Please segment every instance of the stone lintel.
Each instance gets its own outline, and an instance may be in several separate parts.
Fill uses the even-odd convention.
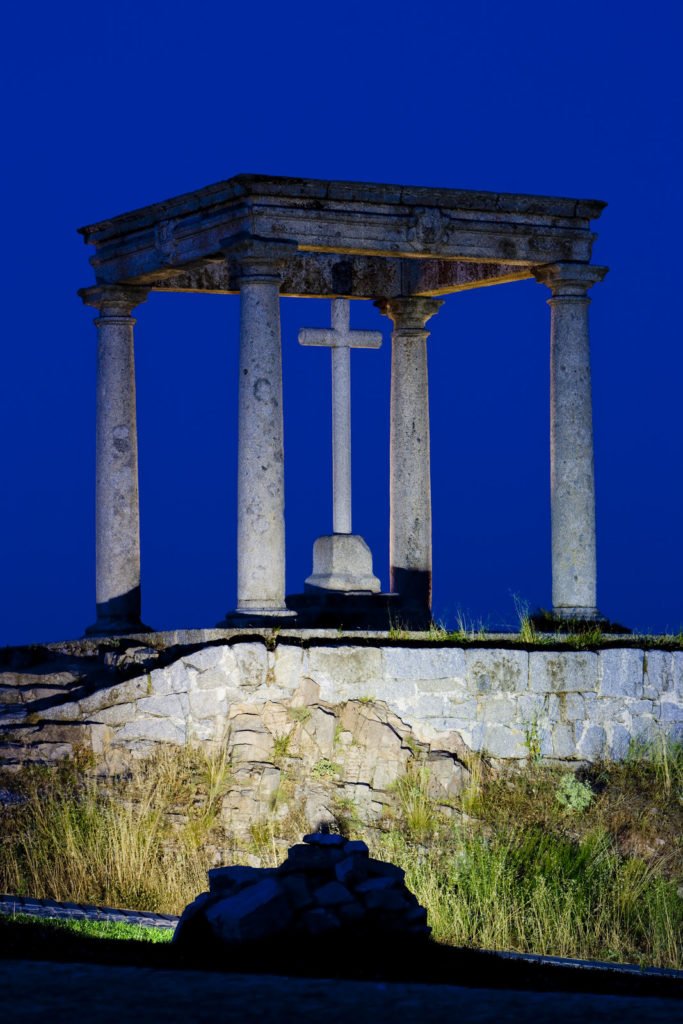
[[[283,263],[281,295],[291,297],[373,299],[379,297],[418,296],[433,297],[483,287],[528,279],[533,276],[529,268],[504,264],[443,260],[402,260],[389,258],[298,252]],[[162,292],[192,292],[226,294],[237,294],[239,290],[240,268],[237,260],[217,258],[180,273],[173,273],[150,282],[152,290]]]
[[[360,183],[240,176],[229,181],[81,229],[85,241],[97,249],[91,260],[99,282],[140,282],[168,268],[183,268],[220,253],[225,239],[246,232],[266,238],[294,240],[299,250],[353,255],[485,261],[529,266],[563,261],[588,262],[594,237],[589,222],[599,216],[604,204],[599,201]]]
[[[289,259],[297,253],[297,243],[283,239],[258,237],[245,231],[222,240],[222,247],[226,258],[233,266],[233,272],[237,275],[239,289],[239,279],[245,276],[253,276],[275,274],[281,277]]]

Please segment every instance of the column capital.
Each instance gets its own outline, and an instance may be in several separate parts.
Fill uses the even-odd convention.
[[[427,297],[399,297],[395,298],[376,300],[374,304],[381,312],[392,320],[396,331],[418,331],[423,332],[429,319],[436,314],[443,304],[444,300]]]
[[[130,317],[132,310],[140,304],[146,301],[149,293],[149,288],[137,286],[109,285],[101,285],[80,289],[78,293],[85,305],[97,308],[102,317]]]
[[[589,288],[603,280],[610,268],[586,264],[565,262],[553,263],[532,268],[532,272],[536,280],[550,288],[553,298],[560,297],[574,297],[585,298]]]
[[[271,277],[280,278],[286,261],[298,251],[297,243],[289,240],[265,238],[251,235],[246,232],[221,240],[221,245],[227,260],[237,265],[241,277]]]

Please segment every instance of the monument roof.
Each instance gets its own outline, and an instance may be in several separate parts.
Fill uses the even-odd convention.
[[[96,250],[91,260],[99,283],[134,283],[162,289],[234,291],[234,282],[225,280],[213,288],[198,283],[196,273],[225,260],[224,247],[237,237],[247,236],[291,242],[294,254],[332,254],[352,260],[356,280],[369,271],[362,261],[390,260],[403,265],[394,271],[403,273],[405,261],[428,260],[431,278],[439,277],[442,292],[458,289],[449,283],[455,272],[443,273],[443,261],[478,263],[486,283],[529,277],[529,267],[560,261],[589,262],[594,237],[589,222],[599,216],[606,203],[597,200],[400,185],[307,179],[242,174],[222,182],[83,227],[79,232]],[[320,276],[331,276],[325,259],[307,260],[296,282],[292,294],[313,295]],[[333,294],[336,289],[324,287],[319,294]],[[349,286],[348,295],[361,294]],[[188,284],[187,273],[196,274]]]

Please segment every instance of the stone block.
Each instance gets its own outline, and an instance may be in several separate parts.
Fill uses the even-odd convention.
[[[340,881],[335,880],[327,883],[316,890],[313,895],[315,900],[320,906],[327,907],[333,907],[353,901],[353,897],[347,888]]]
[[[261,719],[257,714],[240,713],[235,716],[230,723],[230,749],[233,762],[256,762],[267,761],[272,754],[274,746],[274,738],[265,728]]]
[[[318,703],[320,699],[320,686],[311,679],[304,676],[297,687],[291,700],[291,707],[303,707],[312,705]]]
[[[616,761],[620,761],[626,758],[631,744],[631,732],[625,726],[618,724],[613,724],[606,727],[607,743],[607,753],[610,758]]]
[[[265,686],[268,672],[268,652],[264,644],[252,642],[237,642],[232,648],[235,658],[240,688],[253,691]]]
[[[529,655],[527,651],[470,649],[465,652],[466,677],[468,690],[475,695],[491,693],[511,692],[522,692],[528,688]]]
[[[194,670],[201,676],[207,672],[220,671],[225,677],[229,677],[236,672],[237,665],[232,646],[225,644],[206,646],[183,656],[182,661],[185,666]],[[224,677],[222,685],[227,685]]]
[[[598,680],[598,655],[592,652],[530,652],[529,657],[529,678],[530,688],[533,692],[545,693],[595,692]]]
[[[643,694],[646,698],[657,699],[665,694],[674,693],[675,689],[675,656],[673,652],[651,650],[644,653],[644,671]]]
[[[607,740],[605,728],[587,723],[581,727],[577,727],[577,742],[576,747],[578,756],[590,761],[599,759],[605,756],[607,748]]]
[[[95,756],[102,756],[107,752],[110,746],[113,735],[113,729],[108,725],[92,723],[88,730],[91,750]]]
[[[562,694],[559,706],[560,710],[559,712],[560,720],[568,723],[583,720],[586,716],[586,700],[583,695],[575,692]]]
[[[158,695],[141,698],[137,701],[137,710],[144,715],[181,719],[185,718],[188,712],[188,699],[187,694],[171,693],[167,695]]]
[[[328,848],[340,848],[346,846],[346,839],[341,835],[337,833],[323,832],[316,832],[303,835],[303,842],[313,846]]]
[[[208,870],[209,889],[211,893],[228,891],[244,885],[262,880],[266,875],[266,869],[252,867],[244,865],[235,865],[231,866],[214,868]]]
[[[415,684],[418,694],[444,694],[450,697],[455,694],[456,698],[466,699],[470,696],[465,687],[464,677],[460,677],[457,679],[419,679],[415,681]]]
[[[433,694],[420,694],[413,701],[414,713],[417,717],[427,719],[438,718],[442,718],[451,711],[451,707],[450,703],[445,695]]]
[[[338,881],[345,885],[351,884],[364,878],[367,870],[366,864],[367,856],[357,855],[347,855],[346,857],[335,866],[335,875]]]
[[[374,694],[373,682],[382,678],[382,658],[380,648],[342,647],[326,647],[320,646],[307,650],[308,660],[306,675],[320,685],[322,697],[331,703],[355,695]]]
[[[314,902],[310,887],[307,880],[302,874],[293,874],[284,875],[281,880],[282,888],[291,906],[297,909],[304,909],[311,906]]]
[[[166,667],[154,670],[145,677],[148,684],[147,688],[149,693],[161,696],[176,693],[186,693],[194,684],[197,674],[195,670],[189,667],[184,660],[180,659]]]
[[[630,718],[630,712],[629,708],[630,702],[628,698],[608,697],[598,697],[591,706],[586,708],[584,719],[595,724],[602,725],[608,723],[617,722],[628,725]]]
[[[549,723],[560,722],[561,703],[560,699],[565,695],[559,694],[524,693],[512,698],[517,711],[518,721],[525,723],[542,720]]]
[[[551,730],[551,756],[560,759],[568,759],[573,758],[576,754],[576,748],[574,730],[573,725],[562,724],[558,724]]]
[[[460,794],[469,777],[469,773],[465,767],[446,751],[435,751],[429,754],[428,763],[429,778],[428,785],[428,796],[433,799],[440,800],[456,797]]]
[[[598,696],[620,696],[641,697],[643,693],[643,651],[632,649],[608,649],[600,652],[598,656]]]
[[[478,738],[478,744],[475,748],[496,758],[527,758],[528,750],[525,744],[525,734],[523,730],[517,727],[485,723]]]
[[[292,914],[284,893],[275,878],[266,878],[232,896],[227,897],[206,908],[204,912],[206,919],[215,935],[223,942],[256,941],[283,931],[290,922]]]
[[[149,676],[145,675],[101,689],[79,701],[79,706],[82,714],[88,716],[101,709],[124,703],[129,703],[141,697],[147,696],[153,692],[149,680]]]
[[[127,743],[133,741],[140,741],[165,742],[179,744],[184,744],[186,737],[185,723],[174,722],[167,718],[159,717],[147,719],[138,717],[116,730],[112,742],[118,744]]]
[[[221,814],[224,824],[232,831],[247,832],[250,824],[271,813],[280,786],[281,776],[280,769],[269,763],[251,763],[241,765],[233,772],[232,785],[222,803]]]
[[[364,893],[362,898],[365,905],[368,910],[379,910],[394,914],[406,910],[408,906],[405,898],[402,892],[395,890],[389,889],[387,890],[372,890]]]
[[[271,654],[272,664],[272,677],[275,686],[287,694],[296,694],[303,681],[303,672],[304,652],[301,647],[278,644]]]
[[[313,572],[305,581],[305,589],[334,591],[351,593],[357,591],[375,593],[379,593],[381,586],[379,579],[373,575],[372,554],[367,544],[360,535],[338,533],[319,537],[315,540],[313,550]]]
[[[348,840],[344,846],[344,852],[346,856],[357,855],[366,858],[369,856],[369,849],[365,842],[360,840]]]
[[[490,693],[480,697],[478,703],[478,717],[486,723],[507,724],[519,719],[518,703],[511,694]]]
[[[227,715],[228,705],[224,688],[202,690],[195,690],[189,693],[189,711],[193,717],[200,720],[217,715]]]
[[[454,715],[464,719],[476,719],[478,712],[478,700],[474,697],[468,696],[464,699],[461,699],[460,695],[449,695],[447,705],[449,714]]]
[[[120,726],[135,719],[137,712],[135,703],[127,703],[113,706],[94,713],[91,717],[97,720],[97,722],[110,726]]]
[[[312,707],[310,717],[299,725],[295,745],[303,756],[309,759],[318,760],[322,757],[331,758],[334,752],[337,718],[333,712],[319,707]]]
[[[662,700],[659,706],[659,719],[663,724],[672,723],[679,723],[683,722],[683,702],[676,701]]]
[[[460,648],[429,647],[421,648],[399,647],[382,647],[385,676],[392,678],[428,681],[429,680],[458,680],[464,683],[465,675],[465,652]]]
[[[673,691],[677,699],[683,700],[683,651],[675,651],[673,654]]]

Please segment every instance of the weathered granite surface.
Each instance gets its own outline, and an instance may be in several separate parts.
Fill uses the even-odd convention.
[[[233,784],[223,810],[238,831],[270,808],[281,783],[283,758],[292,758],[307,778],[299,792],[312,825],[334,819],[329,787],[338,799],[350,801],[369,819],[381,816],[391,786],[418,756],[429,768],[431,794],[445,805],[466,781],[468,758],[475,751],[502,762],[535,756],[562,762],[624,757],[632,740],[683,736],[683,652],[619,647],[597,651],[532,650],[392,642],[383,635],[350,638],[299,633],[259,635],[214,630],[24,648],[0,651],[0,763],[10,767],[37,761],[51,762],[84,748],[96,753],[105,771],[120,771],[135,758],[149,754],[160,743],[226,746],[233,765]]]

